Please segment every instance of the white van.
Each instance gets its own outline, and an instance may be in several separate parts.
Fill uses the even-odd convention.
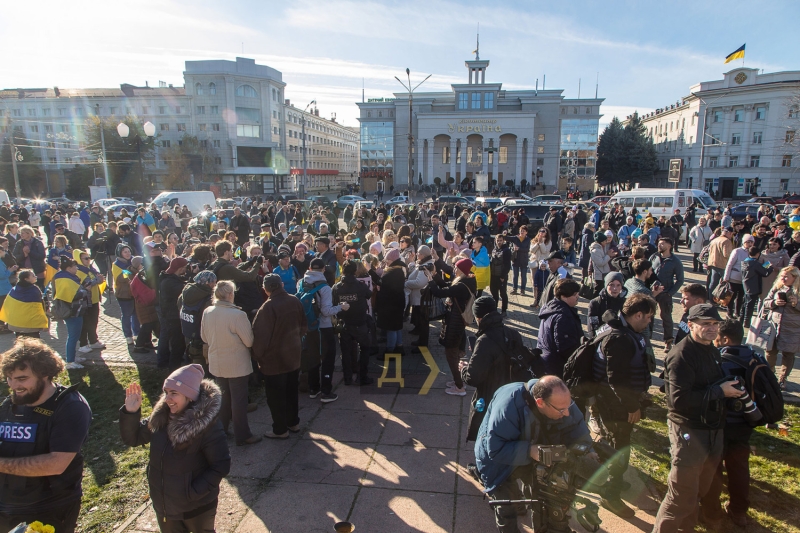
[[[613,194],[606,207],[618,204],[625,208],[627,214],[634,206],[640,215],[648,213],[657,219],[661,215],[668,217],[674,214],[675,209],[680,209],[682,214],[686,208],[694,202],[697,208],[696,215],[704,215],[708,209],[715,209],[719,206],[705,191],[694,189],[672,189],[640,188]]]
[[[10,204],[10,200],[7,191],[0,189],[0,204]]]
[[[216,200],[213,192],[209,191],[164,191],[157,196],[151,201],[160,209],[165,202],[170,208],[177,204],[186,205],[193,215],[198,215],[206,204],[212,207],[216,207]]]

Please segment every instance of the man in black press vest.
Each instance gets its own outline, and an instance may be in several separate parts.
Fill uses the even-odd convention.
[[[54,526],[57,533],[74,533],[80,509],[82,491],[83,457],[80,450],[87,437],[91,418],[91,410],[84,397],[75,390],[75,386],[67,388],[54,382],[54,378],[63,370],[64,364],[59,355],[38,339],[20,338],[10,350],[2,354],[2,370],[12,394],[0,406],[0,531],[8,531],[20,523],[37,521]]]

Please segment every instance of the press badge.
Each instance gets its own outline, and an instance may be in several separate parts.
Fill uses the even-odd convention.
[[[36,432],[38,424],[33,423],[0,422],[0,442],[19,442],[30,443],[35,442],[36,436]]]

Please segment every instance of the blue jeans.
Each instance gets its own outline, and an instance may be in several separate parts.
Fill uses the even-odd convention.
[[[66,358],[66,362],[70,363],[75,361],[77,346],[79,342],[83,324],[83,316],[67,318],[65,322],[67,329]]]
[[[521,274],[521,283],[520,287],[523,293],[525,292],[527,284],[528,269],[527,266],[519,266],[513,265],[513,290],[517,291],[518,283],[518,279]]]
[[[134,300],[118,300],[121,312],[121,320],[123,332],[125,337],[129,337],[138,336],[140,331],[140,324],[137,316],[135,312],[135,304]]]
[[[397,346],[402,344],[402,330],[392,331],[386,330],[386,348],[387,352],[391,352]]]

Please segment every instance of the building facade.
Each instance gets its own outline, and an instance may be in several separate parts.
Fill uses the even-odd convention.
[[[362,189],[375,190],[381,180],[387,189],[392,185],[399,190],[422,185],[449,184],[473,188],[479,173],[486,175],[489,188],[532,186],[563,191],[571,189],[594,190],[595,164],[601,99],[563,99],[562,90],[502,90],[502,83],[486,83],[486,72],[490,61],[477,58],[465,63],[469,74],[467,84],[452,84],[452,91],[413,93],[409,122],[409,93],[395,93],[393,98],[376,98],[360,103],[361,147],[360,154]],[[409,159],[409,141],[412,148]]]
[[[800,71],[782,72],[762,74],[758,69],[740,67],[725,73],[723,79],[696,84],[690,88],[689,94],[674,104],[658,109],[641,117],[657,150],[659,169],[655,176],[657,185],[696,188],[715,193],[719,199],[732,200],[749,197],[754,193],[775,196],[800,191],[799,157],[796,133],[800,126]],[[668,182],[669,161],[681,159],[682,171],[679,184]]]
[[[197,188],[214,189],[220,195],[247,194],[261,195],[297,192],[302,177],[302,123],[306,126],[307,169],[306,188],[310,191],[336,190],[358,180],[358,131],[321,117],[317,108],[302,110],[295,108],[284,95],[286,86],[279,71],[246,58],[235,60],[186,61],[183,88],[161,83],[156,87],[122,84],[119,89],[13,89],[0,91],[0,136],[14,128],[21,129],[47,173],[52,195],[64,192],[69,171],[77,165],[86,164],[97,165],[100,156],[99,147],[86,146],[86,118],[96,114],[105,119],[132,117],[141,123],[150,122],[156,126],[154,162],[143,169],[153,193],[162,189],[161,178],[168,171],[164,156],[166,150],[181,143],[185,134],[197,137],[201,146],[213,155],[214,170],[192,180]],[[113,154],[107,154],[107,159],[113,162]]]

